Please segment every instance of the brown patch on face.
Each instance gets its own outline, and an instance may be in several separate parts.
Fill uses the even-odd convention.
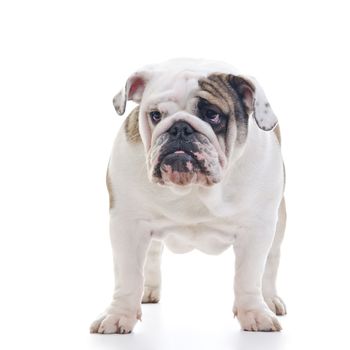
[[[109,170],[107,167],[106,180],[106,185],[108,190],[109,196],[109,209],[112,209],[115,199],[113,194],[112,189],[111,179],[109,174]]]
[[[232,139],[234,125],[236,126],[237,130],[236,142],[243,143],[247,136],[248,113],[245,109],[243,101],[239,93],[236,88],[236,81],[234,85],[232,80],[233,76],[229,74],[215,73],[205,78],[199,80],[199,86],[201,89],[197,94],[198,97],[207,101],[211,104],[219,108],[228,118],[227,129],[224,137],[224,141],[227,154],[233,141]]]
[[[136,143],[141,142],[141,137],[139,131],[139,107],[137,107],[129,114],[124,123],[124,128],[126,135],[127,140],[132,143]]]
[[[212,74],[206,78],[199,80],[199,85],[202,90],[198,94],[198,96],[206,100],[210,103],[218,107],[226,114],[234,114],[234,98],[236,94],[233,89],[230,85],[228,81],[228,75],[224,74]]]

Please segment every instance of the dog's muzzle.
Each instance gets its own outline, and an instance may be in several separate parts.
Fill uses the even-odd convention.
[[[173,184],[182,186],[196,183],[206,186],[212,185],[220,181],[220,177],[221,171],[217,152],[206,136],[196,131],[190,124],[185,121],[180,120],[175,122],[167,131],[159,136],[152,148],[151,156],[152,172],[152,181],[162,184]]]

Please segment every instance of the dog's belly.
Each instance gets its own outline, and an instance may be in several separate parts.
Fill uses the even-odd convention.
[[[154,237],[163,240],[166,246],[175,253],[185,253],[190,251],[196,249],[208,254],[219,254],[233,244],[235,237],[235,231],[233,225],[222,224],[218,226],[213,226],[205,224],[196,224],[198,225],[183,226],[179,225],[166,227],[154,232]]]

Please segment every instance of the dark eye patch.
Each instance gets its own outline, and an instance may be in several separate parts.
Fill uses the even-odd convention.
[[[211,104],[206,100],[202,98],[199,98],[197,106],[198,116],[199,117],[204,121],[210,124],[214,131],[217,134],[225,131],[227,126],[227,117],[221,110],[218,106]]]

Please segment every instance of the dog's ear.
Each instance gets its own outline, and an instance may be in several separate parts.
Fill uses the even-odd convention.
[[[113,104],[116,110],[119,115],[123,115],[125,111],[127,100],[131,100],[135,102],[140,102],[146,85],[150,78],[150,72],[146,71],[139,71],[130,76],[127,81],[124,88],[113,98]]]
[[[254,78],[249,77],[249,78],[241,76],[230,75],[229,78],[230,85],[233,87],[240,97],[248,114],[252,113],[255,120],[260,129],[267,131],[272,130],[276,126],[278,122],[277,118],[272,109],[270,105],[262,88]]]

